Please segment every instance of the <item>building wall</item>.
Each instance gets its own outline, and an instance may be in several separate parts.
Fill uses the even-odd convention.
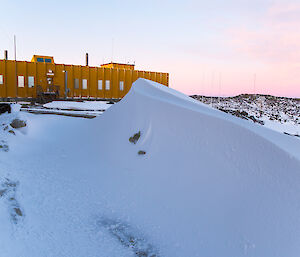
[[[32,62],[5,60],[0,60],[0,74],[4,83],[0,85],[0,98],[35,98],[37,94],[37,85],[41,86],[45,92],[47,89],[47,74],[50,70],[54,73],[53,80],[53,84],[59,86],[60,98],[64,97],[65,80],[64,77],[64,70],[68,71],[68,76],[67,85],[70,90],[68,94],[68,98],[86,98],[109,99],[115,99],[122,98],[130,89],[133,82],[140,78],[145,78],[162,84],[168,87],[169,79],[169,73],[153,72],[123,69],[70,65]],[[79,84],[79,88],[75,88],[75,79],[78,79]],[[120,81],[123,85],[123,91],[120,87]],[[102,84],[102,88],[98,87],[98,83]],[[33,82],[34,80],[34,87],[30,86]]]

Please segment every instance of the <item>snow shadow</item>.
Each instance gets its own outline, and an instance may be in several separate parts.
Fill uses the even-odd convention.
[[[98,225],[107,230],[112,237],[119,241],[120,244],[124,247],[131,249],[134,254],[139,257],[160,257],[158,250],[151,244],[147,240],[145,236],[139,231],[135,228],[134,228],[128,223],[113,219],[109,218],[103,218],[98,221]]]

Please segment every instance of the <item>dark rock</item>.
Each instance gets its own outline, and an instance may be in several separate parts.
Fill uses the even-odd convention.
[[[26,122],[22,120],[18,119],[15,119],[10,123],[11,127],[12,127],[16,129],[24,127],[26,127]]]
[[[14,135],[15,135],[15,132],[13,130],[9,130],[8,132]]]
[[[18,207],[16,208],[14,208],[15,213],[19,216],[23,216],[21,209]]]
[[[11,113],[11,108],[10,104],[4,103],[0,103],[0,114],[5,113],[6,112]]]
[[[131,137],[129,138],[129,142],[134,143],[132,144],[136,144],[139,139],[141,135],[141,134],[140,130],[139,132],[135,134]]]

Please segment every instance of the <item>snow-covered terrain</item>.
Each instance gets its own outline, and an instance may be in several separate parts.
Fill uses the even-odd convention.
[[[93,118],[98,116],[102,114],[106,110],[111,107],[114,102],[108,101],[54,101],[42,105],[37,103],[33,105],[30,103],[22,103],[21,111],[25,111],[30,113],[39,114],[53,114],[67,116],[78,117]]]
[[[221,112],[171,89],[143,79],[138,79],[125,98],[94,119],[83,119],[52,115],[36,115],[16,110],[11,114],[0,114],[0,120],[8,129],[1,131],[1,136],[8,146],[9,151],[0,151],[0,256],[18,257],[63,256],[69,257],[82,256],[125,257],[129,256],[168,257],[198,256],[205,257],[228,256],[275,257],[298,257],[300,253],[300,140],[265,128],[258,124]],[[8,131],[10,122],[17,117],[26,121],[27,126],[21,130],[15,129],[15,135]]]
[[[84,101],[80,102],[72,101],[52,101],[54,102],[47,103],[42,106],[49,109],[69,110],[80,110],[99,111],[103,111],[107,109],[111,106],[110,102],[106,101]]]
[[[252,120],[271,129],[294,136],[300,137],[300,99],[280,97],[265,95],[254,95],[245,94],[232,97],[209,97],[194,95],[192,97],[215,108],[244,119]]]

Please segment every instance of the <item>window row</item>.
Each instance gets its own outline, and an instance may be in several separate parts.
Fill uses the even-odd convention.
[[[88,87],[88,80],[86,79],[82,79],[82,89],[87,89]],[[79,89],[79,79],[75,78],[74,81],[74,89]],[[98,80],[98,90],[103,90],[103,80]],[[110,80],[105,80],[105,90],[110,90]],[[119,81],[119,90],[122,91],[124,90],[124,81]]]
[[[52,60],[48,58],[44,58],[39,57],[37,58],[37,62],[45,63],[43,62],[48,63],[52,63]]]
[[[18,76],[17,80],[18,84],[18,87],[25,87],[25,77],[23,76]],[[35,81],[34,76],[28,76],[28,86],[29,88],[33,88],[35,84]],[[3,85],[4,84],[4,80],[3,75],[0,75],[0,85]]]
[[[18,76],[18,87],[23,88],[21,87],[25,87],[25,77],[23,76]],[[35,81],[34,76],[28,76],[28,86],[29,88],[33,88],[35,84]]]
[[[21,87],[25,87],[25,77],[23,76],[18,76],[17,80],[18,84],[18,87],[23,88]],[[35,84],[35,80],[34,76],[28,76],[28,86],[29,88],[33,88]],[[86,79],[82,79],[82,89],[87,89],[88,87],[88,80]],[[74,89],[79,89],[79,79],[75,78],[74,81]],[[98,90],[103,90],[103,80],[98,80]],[[105,90],[110,90],[110,80],[105,80]],[[122,91],[124,90],[124,81],[119,81],[119,90]],[[4,82],[3,75],[0,75],[0,85],[4,84]]]

